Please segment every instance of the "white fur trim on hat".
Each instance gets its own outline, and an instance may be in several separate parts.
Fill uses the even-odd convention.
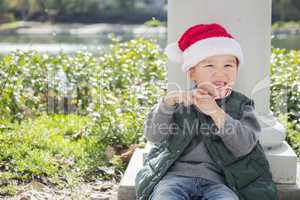
[[[179,47],[177,42],[173,43],[168,44],[166,48],[165,47],[165,51],[167,55],[169,60],[176,63],[181,64],[183,63],[183,53]]]
[[[197,42],[192,45],[183,52],[183,58],[182,71],[187,72],[190,68],[194,66],[202,60],[211,56],[218,55],[222,55],[227,54],[235,56],[238,58],[240,64],[242,64],[244,61],[242,50],[240,44],[234,39],[226,37],[211,37],[213,38],[208,38]]]

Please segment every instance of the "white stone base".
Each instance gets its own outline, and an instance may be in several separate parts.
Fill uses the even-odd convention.
[[[137,148],[134,152],[134,153],[125,172],[119,185],[118,194],[118,200],[132,200],[136,199],[135,192],[135,179],[136,175],[143,165],[143,161],[144,149],[141,149]],[[299,200],[300,198],[300,173],[298,173],[298,177],[297,182],[296,184],[281,184],[277,183],[278,191],[278,200]],[[285,163],[281,164],[282,168],[286,167],[285,166]],[[300,168],[300,163],[298,163],[298,168],[299,170]],[[270,152],[267,153],[270,155]]]
[[[143,166],[144,149],[136,148],[133,155],[132,156],[125,172],[120,182],[119,188],[118,191],[118,200],[132,200],[136,199],[135,196],[135,178],[138,172]]]
[[[277,183],[286,184],[295,184],[296,182],[297,170],[297,156],[293,150],[286,141],[283,141],[282,145],[275,147],[277,148],[271,149],[265,149],[265,153],[268,160],[270,164],[271,171],[273,176],[273,180]],[[152,144],[148,141],[145,147],[145,149],[143,153],[143,161],[144,159],[146,154],[150,151],[151,147]]]
[[[270,164],[271,171],[273,175],[273,180],[277,183],[291,184],[295,184],[296,182],[297,170],[297,156],[293,150],[286,141],[284,141],[281,146],[277,147],[273,149],[265,150],[265,153]]]
[[[267,115],[257,114],[257,118],[259,122],[262,129],[261,135],[260,133],[259,135],[259,139],[261,144],[264,148],[273,147],[281,145],[284,140],[285,142],[286,135],[286,131],[283,125],[278,121],[276,117],[274,117],[273,113],[270,111]]]

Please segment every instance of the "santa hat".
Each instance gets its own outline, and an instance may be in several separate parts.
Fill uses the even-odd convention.
[[[216,23],[210,24],[201,24],[195,25],[187,29],[180,38],[178,42],[172,43],[167,46],[165,50],[169,60],[179,64],[181,64],[182,70],[186,72],[202,60],[211,56],[224,54],[234,55],[237,59],[238,65],[243,63],[243,55],[241,47],[239,43],[227,32],[225,28],[220,25]]]

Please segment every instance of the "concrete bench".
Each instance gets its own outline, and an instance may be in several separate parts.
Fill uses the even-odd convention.
[[[137,148],[134,152],[134,153],[123,176],[119,185],[118,194],[118,200],[135,200],[135,179],[137,172],[141,169],[143,165],[143,161],[144,153],[149,151],[139,148]],[[300,198],[300,163],[298,160],[298,168],[297,183],[295,184],[277,184],[277,185],[279,192],[279,200],[299,200]]]

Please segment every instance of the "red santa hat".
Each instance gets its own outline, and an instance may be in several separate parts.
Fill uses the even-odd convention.
[[[236,57],[239,65],[243,63],[243,55],[241,47],[239,43],[227,32],[225,28],[220,25],[216,23],[210,24],[201,24],[195,25],[187,29],[180,38],[177,42],[167,45],[165,50],[169,60],[179,64],[181,64],[182,70],[186,72],[202,60],[211,56],[218,55],[232,55]]]

